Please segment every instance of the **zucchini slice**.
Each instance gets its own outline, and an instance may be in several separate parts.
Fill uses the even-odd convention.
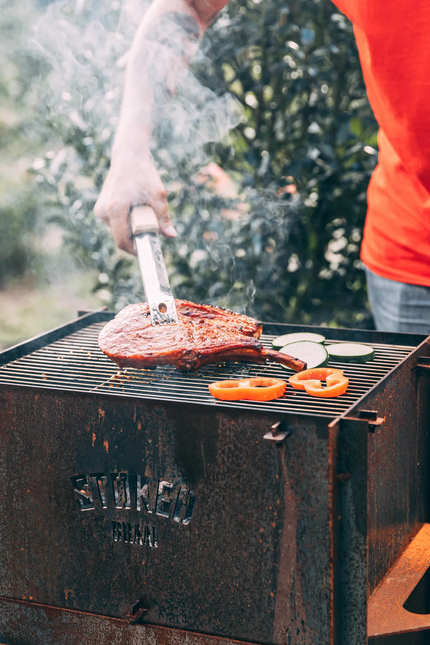
[[[339,343],[328,346],[327,350],[331,359],[335,361],[341,362],[364,363],[373,360],[375,353],[374,349],[370,346],[354,343]]]
[[[325,337],[320,334],[308,332],[297,332],[283,335],[276,338],[272,341],[272,347],[278,350],[291,343],[299,342],[304,341],[308,341],[321,344],[325,341]]]
[[[303,341],[290,343],[279,350],[279,351],[304,361],[307,363],[307,369],[326,366],[329,359],[328,353],[325,347],[321,344],[309,341]],[[286,369],[290,369],[287,366]]]

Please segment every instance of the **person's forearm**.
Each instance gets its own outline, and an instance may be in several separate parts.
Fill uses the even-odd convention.
[[[153,114],[158,112],[170,94],[174,92],[178,79],[186,71],[189,59],[197,49],[199,39],[206,27],[206,21],[202,19],[191,3],[184,0],[155,0],[145,15],[140,25],[131,49],[127,69],[121,113],[113,150],[113,160],[127,148],[133,148],[147,153],[152,130]]]
[[[132,208],[144,204],[150,205],[156,213],[162,233],[168,237],[174,237],[176,232],[170,220],[166,192],[150,153],[150,141],[154,117],[160,114],[170,94],[174,92],[179,78],[187,69],[189,59],[197,48],[199,38],[216,13],[226,4],[228,0],[155,0],[145,15],[131,48],[127,71],[121,112],[112,152],[110,168],[94,209],[95,214],[108,225],[119,248],[135,253],[130,226],[129,215]]]

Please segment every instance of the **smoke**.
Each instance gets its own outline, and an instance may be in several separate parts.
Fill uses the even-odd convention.
[[[130,49],[139,24],[151,2],[142,0],[99,0],[93,3],[86,0],[61,0],[48,3],[41,7],[41,0],[23,0],[21,7],[24,24],[26,11],[31,8],[32,16],[25,40],[21,39],[19,47],[37,71],[32,80],[33,103],[38,106],[33,115],[45,142],[44,149],[34,161],[33,168],[49,217],[65,231],[65,240],[74,257],[75,272],[86,267],[95,268],[99,276],[96,290],[106,304],[120,308],[128,302],[142,300],[142,289],[135,261],[117,250],[105,225],[94,217],[92,210],[108,170],[112,145],[119,118],[125,73]],[[228,133],[241,120],[241,111],[236,100],[229,94],[219,96],[201,84],[196,75],[184,65],[178,71],[178,83],[174,89],[165,87],[165,76],[172,73],[172,52],[180,48],[182,35],[180,29],[175,31],[179,40],[164,48],[148,39],[147,47],[156,49],[156,73],[152,75],[152,89],[156,98],[153,111],[154,134],[152,144],[154,158],[165,182],[172,186],[184,186],[194,173],[211,159],[208,144],[221,142],[229,144]],[[194,57],[199,69],[210,63],[200,47]],[[53,275],[52,266],[46,265],[46,279]],[[73,270],[68,262],[67,273]]]
[[[46,8],[33,28],[29,45],[34,55],[39,57],[49,65],[49,70],[39,88],[46,117],[55,121],[60,117],[66,117],[84,132],[102,126],[106,129],[103,137],[106,141],[111,135],[118,119],[122,84],[127,53],[136,28],[142,16],[145,3],[128,0],[124,3],[100,1],[96,3],[86,3],[82,0],[75,2],[54,2]]]
[[[211,160],[212,144],[222,143],[224,160],[228,156],[229,132],[241,121],[247,121],[236,99],[228,93],[219,94],[202,84],[198,78],[211,75],[211,63],[203,47],[199,47],[189,72],[178,64],[185,33],[179,24],[173,31],[178,39],[164,47],[162,41],[149,38],[143,55],[153,58],[152,90],[154,95],[152,153],[170,193],[170,206],[179,235],[178,239],[164,244],[166,260],[170,263],[170,279],[176,296],[198,301],[208,301],[243,311],[261,308],[266,284],[277,279],[289,251],[287,238],[298,211],[277,194],[273,179],[264,189],[270,154],[263,149],[258,172],[248,185],[244,182],[235,196],[225,195],[191,180],[194,174]],[[66,230],[70,245],[80,265],[95,267],[99,276],[96,288],[107,304],[120,308],[143,297],[136,261],[117,250],[104,224],[95,219],[92,210],[107,172],[113,139],[119,119],[125,71],[133,38],[149,3],[136,0],[90,2],[63,0],[48,5],[32,26],[27,48],[45,71],[34,80],[38,101],[38,120],[46,126],[47,150],[33,165],[45,194],[51,194],[57,219]],[[178,84],[172,88],[172,68]],[[245,144],[241,142],[238,149],[242,157]],[[195,65],[200,72],[192,73]]]
[[[89,144],[88,137],[95,136],[99,142],[111,145],[119,116],[125,70],[131,45],[138,26],[150,3],[137,0],[87,2],[83,0],[74,3],[65,1],[54,2],[47,7],[34,27],[30,45],[35,55],[43,59],[49,66],[50,70],[40,88],[42,106],[48,118],[62,134],[67,126],[73,126],[82,132],[84,143]],[[204,149],[206,143],[225,141],[229,131],[240,121],[240,112],[237,101],[230,95],[218,96],[200,83],[191,71],[178,70],[179,83],[174,94],[164,91],[165,77],[171,72],[172,54],[180,47],[171,42],[165,47],[147,39],[148,57],[155,48],[158,60],[151,79],[155,100],[153,117],[154,127],[154,146],[159,162],[166,164],[170,161],[172,168],[180,162],[191,163],[196,167],[209,161]],[[204,55],[201,49],[196,53],[199,64],[204,64]],[[173,37],[182,38],[179,29]]]

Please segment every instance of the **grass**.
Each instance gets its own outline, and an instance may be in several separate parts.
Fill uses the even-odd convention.
[[[87,271],[64,276],[61,280],[52,284],[33,286],[27,280],[10,284],[0,291],[0,350],[14,345],[71,320],[77,317],[77,310],[95,309],[104,305],[103,301],[90,291],[94,283],[94,274]]]

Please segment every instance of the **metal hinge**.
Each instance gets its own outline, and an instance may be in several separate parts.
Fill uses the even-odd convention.
[[[290,433],[287,428],[285,421],[278,421],[272,425],[270,431],[265,434],[263,438],[267,440],[272,441],[276,443],[282,443],[285,439]]]
[[[346,419],[351,420],[367,420],[369,425],[369,432],[374,433],[376,428],[380,425],[385,421],[385,417],[378,417],[377,411],[371,410],[360,410],[358,413],[358,417],[346,417]]]
[[[420,376],[430,376],[430,357],[426,356],[422,356],[418,358],[418,362],[416,366],[415,370],[419,377]]]

